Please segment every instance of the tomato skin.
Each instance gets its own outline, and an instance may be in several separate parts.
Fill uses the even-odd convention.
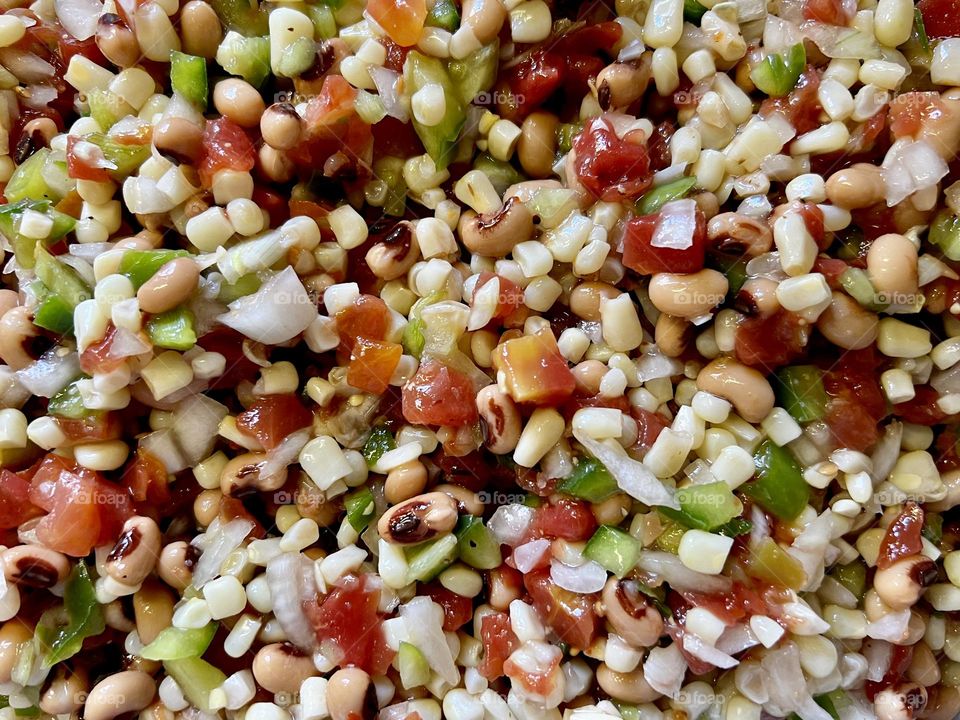
[[[504,277],[484,270],[480,275],[475,286],[474,294],[488,282],[494,278],[498,279],[500,288],[497,307],[493,319],[501,319],[506,318],[519,307],[523,304],[523,290],[519,285]]]
[[[80,367],[86,373],[91,375],[95,373],[107,373],[118,368],[126,362],[126,358],[117,358],[111,357],[110,351],[117,329],[111,321],[102,339],[86,348],[79,356]]]
[[[556,52],[539,50],[532,53],[503,74],[498,95],[501,99],[497,103],[498,114],[518,124],[528,115],[542,105],[562,85],[564,61]]]
[[[735,335],[735,356],[741,362],[750,366],[770,371],[787,364],[800,355],[806,345],[808,330],[801,326],[798,317],[793,313],[781,310],[768,317],[748,317],[737,327]]]
[[[111,180],[107,168],[96,167],[92,167],[86,164],[75,152],[75,144],[83,139],[73,135],[69,135],[67,143],[67,161],[68,177],[76,179],[89,180],[97,182],[103,182]]]
[[[928,385],[915,386],[915,396],[911,400],[894,405],[893,410],[897,417],[907,422],[928,426],[933,426],[944,422],[948,416],[940,408],[937,403],[940,396],[936,390]]]
[[[473,604],[471,599],[453,592],[444,587],[438,582],[432,582],[425,585],[421,585],[419,589],[421,594],[425,594],[442,607],[444,612],[443,630],[449,632],[454,632],[470,621],[473,615]]]
[[[402,345],[395,343],[374,341],[363,338],[357,338],[347,372],[347,381],[349,385],[370,393],[380,395],[384,393],[389,386],[391,378],[398,365],[402,355]]]
[[[601,624],[594,608],[599,594],[577,594],[559,587],[552,583],[549,569],[543,569],[524,575],[524,584],[542,621],[552,628],[561,640],[578,649],[584,649],[590,646],[600,630]]]
[[[4,529],[17,528],[23,523],[44,513],[41,509],[32,504],[29,498],[31,483],[19,475],[3,468],[0,472],[0,528]]]
[[[843,447],[861,451],[865,451],[874,444],[879,437],[876,422],[861,404],[847,398],[834,398],[829,403],[825,420],[828,425],[838,447]]]
[[[354,303],[336,312],[337,330],[341,340],[341,347],[351,353],[358,338],[374,341],[381,341],[386,337],[389,321],[389,310],[385,302],[377,296],[363,294]]]
[[[925,30],[929,38],[943,38],[960,36],[960,0],[920,0],[917,5],[923,19]]]
[[[848,10],[843,0],[805,0],[803,7],[803,15],[806,20],[812,20],[823,23],[845,26],[849,24],[853,16]]]
[[[101,412],[82,419],[75,419],[60,417],[55,418],[56,423],[67,439],[66,445],[72,445],[95,441],[115,440],[122,436],[122,430],[118,414],[113,412]]]
[[[881,544],[877,564],[877,569],[886,569],[901,559],[919,554],[922,550],[922,537],[921,532],[924,521],[924,511],[915,501],[908,501],[899,515],[889,526]]]
[[[206,122],[203,132],[201,156],[198,163],[198,171],[204,188],[211,187],[214,175],[219,171],[227,169],[242,171],[251,171],[255,165],[256,152],[252,143],[242,128],[227,117],[220,117]]]
[[[226,370],[222,375],[211,380],[210,385],[211,389],[234,388],[243,380],[250,380],[256,377],[260,368],[244,354],[242,348],[242,336],[235,331],[222,327],[203,335],[202,345],[207,351],[221,353],[226,359]]]
[[[492,358],[494,369],[505,374],[505,384],[515,401],[544,406],[558,406],[571,397],[576,387],[576,380],[565,359],[559,352],[552,330],[546,329],[534,335],[527,335],[502,342],[494,351]]]
[[[617,136],[610,122],[601,117],[593,120],[573,141],[573,150],[575,154],[575,168],[580,183],[598,200],[615,202],[638,197],[653,183],[646,146],[629,142]]]
[[[383,675],[395,654],[387,646],[382,627],[383,617],[378,611],[380,591],[378,584],[367,575],[360,576],[350,575],[344,578],[322,599],[304,604],[304,609],[315,629],[319,641],[333,641],[344,654],[338,665],[344,667],[354,665],[372,674]]]
[[[166,468],[161,461],[142,448],[138,448],[136,455],[133,461],[124,472],[123,480],[135,501],[140,502],[148,501],[153,504],[168,502],[170,498]]]
[[[878,363],[873,346],[860,350],[846,351],[833,367],[826,372],[824,378],[824,386],[827,393],[834,397],[845,397],[858,401],[875,421],[879,421],[886,413],[886,399],[879,385],[876,370]]]
[[[661,415],[635,406],[631,406],[630,411],[638,425],[638,439],[635,447],[643,453],[650,449],[657,438],[664,429],[669,427],[670,423]]]
[[[643,275],[650,275],[661,272],[684,273],[694,273],[703,268],[707,243],[706,224],[702,211],[697,207],[696,214],[696,224],[691,246],[685,249],[656,247],[651,244],[656,226],[660,218],[660,213],[632,218],[627,224],[622,261],[625,266]]]
[[[436,360],[429,360],[419,366],[417,373],[402,388],[402,411],[404,417],[409,423],[458,427],[478,421],[478,413],[475,402],[476,394],[472,382],[466,375]]]
[[[483,645],[484,651],[479,667],[480,674],[488,680],[492,681],[504,675],[504,663],[515,650],[519,648],[520,642],[513,632],[509,616],[503,612],[493,612],[483,616],[480,628],[480,638]]]
[[[404,47],[409,47],[416,44],[423,28],[427,13],[426,3],[422,0],[371,0],[366,7],[371,16],[397,45]]]
[[[275,448],[291,433],[311,425],[313,421],[313,413],[306,409],[295,394],[278,394],[259,397],[246,411],[239,414],[236,419],[237,427],[243,432],[254,437],[268,450]]]
[[[562,539],[574,542],[588,540],[597,529],[597,523],[588,503],[568,498],[561,498],[555,502],[543,504],[535,511],[533,520],[528,531],[527,540],[539,538]]]

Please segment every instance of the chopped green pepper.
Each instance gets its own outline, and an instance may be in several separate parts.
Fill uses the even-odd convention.
[[[374,163],[374,173],[386,186],[386,197],[383,204],[383,209],[386,214],[399,217],[405,214],[407,186],[403,176],[403,159],[392,156],[387,156],[377,159]]]
[[[413,118],[412,124],[427,152],[434,161],[438,170],[445,169],[451,160],[462,127],[466,119],[465,106],[449,73],[441,61],[414,50],[408,53],[403,70],[404,79],[411,95],[429,84],[439,85],[443,90],[445,98],[445,113],[443,118],[438,124],[431,126],[424,125]]]
[[[487,153],[482,153],[474,160],[474,168],[483,172],[490,180],[499,195],[503,195],[508,187],[523,180],[523,176],[510,164],[495,159]]]
[[[809,487],[804,479],[799,465],[790,451],[777,445],[769,440],[765,440],[754,453],[754,461],[756,472],[755,479],[742,486],[742,492],[780,519],[787,521],[795,519],[806,507],[809,497]]]
[[[163,313],[150,317],[145,326],[147,334],[154,346],[173,350],[186,351],[194,347],[197,342],[194,315],[187,307],[178,307]]]
[[[503,562],[499,543],[488,528],[484,525],[482,518],[472,515],[465,515],[460,517],[455,532],[458,542],[460,559],[472,567],[482,570],[489,570],[498,567]]]
[[[227,73],[241,77],[256,87],[260,87],[271,72],[270,63],[270,42],[268,37],[246,37],[235,31],[231,31],[226,34],[217,51],[216,60]]]
[[[559,125],[556,131],[559,152],[562,154],[568,153],[572,148],[572,143],[574,139],[583,129],[583,123],[578,122],[576,123],[566,123]]]
[[[211,0],[210,4],[223,24],[229,29],[241,32],[247,35],[265,35],[269,32],[268,21],[268,14],[257,0]]]
[[[776,53],[768,54],[751,72],[751,79],[759,90],[771,97],[781,97],[787,95],[796,85],[798,80],[806,65],[806,53],[802,43],[797,43],[788,50],[786,56]]]
[[[396,442],[390,429],[384,424],[378,424],[372,428],[368,437],[363,446],[362,453],[369,467],[373,467],[379,460],[385,452],[392,450],[396,448]]]
[[[219,688],[226,679],[226,675],[219,669],[199,657],[189,657],[164,661],[163,665],[167,674],[174,678],[190,703],[203,712],[217,712],[210,704],[210,695],[212,691]]]
[[[398,650],[397,665],[403,687],[408,690],[425,685],[429,681],[431,674],[430,666],[422,652],[412,643],[401,641]]]
[[[960,218],[947,208],[939,212],[934,219],[929,229],[928,236],[929,241],[938,246],[948,259],[956,261],[960,260]]]
[[[495,82],[499,65],[499,44],[497,40],[492,43],[477,49],[461,60],[450,60],[447,67],[451,78],[456,86],[460,100],[466,105],[473,103],[477,96],[490,90]]]
[[[840,275],[840,286],[863,307],[874,312],[879,312],[886,308],[888,304],[882,300],[872,284],[866,271],[860,268],[850,267]]]
[[[313,23],[314,27],[315,37],[321,40],[325,40],[333,38],[337,36],[337,26],[335,17],[332,9],[326,4],[315,5],[309,4],[304,4],[304,10]]]
[[[425,23],[428,26],[441,28],[450,32],[457,30],[460,24],[460,15],[456,4],[451,0],[437,0],[427,15]]]
[[[939,545],[943,537],[943,517],[941,514],[927,510],[924,515],[924,522],[921,531],[922,536],[935,545]]]
[[[403,331],[402,342],[405,352],[419,358],[425,346],[426,341],[423,332],[425,324],[421,316],[424,308],[444,298],[438,290],[416,301],[412,307],[408,316],[408,322]]]
[[[456,560],[458,552],[458,540],[455,534],[449,534],[432,541],[422,543],[406,550],[408,565],[408,581],[428,582],[434,578],[444,569]]]
[[[19,232],[20,223],[24,212],[29,209],[45,214],[53,220],[53,225],[48,236],[44,242],[48,244],[61,239],[75,227],[76,220],[68,215],[54,209],[49,200],[37,200],[26,199],[0,206],[0,230],[12,243],[18,264],[23,268],[33,268],[35,259],[36,239],[24,237]]]
[[[797,365],[783,368],[776,373],[777,382],[775,386],[778,404],[787,410],[792,417],[799,422],[804,423],[821,419],[826,413],[829,398],[824,388],[822,371],[811,365]]]
[[[837,565],[830,570],[828,574],[860,600],[866,591],[867,569],[863,561],[859,559],[844,565]]]
[[[560,480],[557,484],[556,491],[595,503],[602,502],[620,491],[617,482],[602,463],[598,459],[585,457],[578,461],[570,475]]]
[[[688,22],[699,27],[702,17],[709,9],[696,0],[684,0],[684,6],[683,11],[684,21]]]
[[[150,157],[151,149],[150,143],[136,144],[130,144],[118,142],[111,137],[102,133],[92,133],[84,136],[84,139],[98,146],[103,153],[105,159],[116,167],[108,172],[115,180],[121,180],[131,175]]]
[[[221,286],[217,299],[224,303],[228,304],[239,298],[255,293],[259,288],[262,282],[259,276],[255,273],[250,273],[240,277],[233,283],[228,283],[224,282]]]
[[[41,281],[37,280],[30,285],[38,300],[38,304],[34,313],[33,324],[37,326],[58,334],[65,335],[73,331],[73,308],[62,298],[50,291]]]
[[[359,90],[355,99],[355,106],[358,116],[366,123],[370,125],[375,125],[386,117],[387,113],[386,108],[382,100],[379,96],[361,89]]]
[[[164,249],[162,250],[133,250],[125,252],[119,265],[119,272],[127,276],[137,289],[148,280],[166,263],[176,258],[190,256],[186,250],[174,250]]]
[[[92,293],[88,285],[73,268],[59,261],[38,243],[35,252],[35,271],[38,278],[49,291],[60,298],[72,309],[84,301],[92,297]]]
[[[697,183],[696,177],[684,177],[669,183],[653,188],[643,195],[636,203],[636,209],[639,214],[646,215],[656,213],[668,202],[684,198]]]
[[[202,111],[206,109],[208,98],[208,84],[206,58],[187,54],[173,49],[170,55],[170,77],[172,90],[186,99]]]
[[[94,413],[83,405],[82,397],[75,381],[73,381],[50,398],[47,409],[48,414],[71,419],[84,419]]]
[[[369,487],[363,487],[346,497],[344,502],[347,520],[350,524],[357,532],[361,532],[368,526],[374,515],[375,511],[375,503],[373,493]]]
[[[718,268],[727,278],[728,282],[728,294],[733,298],[740,291],[747,278],[746,266],[749,258],[735,257],[728,255],[717,255],[715,258]]]
[[[189,629],[173,627],[164,628],[155,639],[141,650],[140,655],[144,659],[156,661],[166,661],[200,657],[207,649],[215,636],[218,624],[213,621],[201,628]]]
[[[654,547],[659,550],[672,553],[677,554],[682,537],[687,532],[688,528],[662,515],[663,508],[657,508],[663,518],[663,530],[654,542]]]
[[[51,150],[47,148],[39,148],[15,169],[4,189],[4,195],[7,200],[12,203],[23,200],[38,200],[42,198],[56,201],[60,199],[48,185],[43,175],[43,169]]]
[[[660,508],[660,512],[670,518],[689,527],[702,530],[713,530],[724,525],[741,513],[743,509],[742,503],[733,493],[724,481],[693,485],[677,490],[677,498],[681,509]]]
[[[795,590],[801,590],[806,580],[806,574],[800,562],[787,552],[774,540],[768,537],[763,540],[756,548],[752,549],[746,563],[749,573],[754,577]]]
[[[596,562],[609,571],[622,578],[634,568],[639,558],[640,546],[636,539],[629,534],[620,529],[610,525],[601,525],[587,543],[582,554],[587,558]]]
[[[923,16],[919,8],[915,8],[914,13],[914,34],[921,48],[925,53],[929,53],[931,49],[929,38],[926,32]]]
[[[73,656],[80,651],[85,638],[98,635],[104,631],[105,623],[102,609],[96,598],[94,583],[84,562],[80,561],[74,568],[65,584],[63,601],[68,621],[66,625],[60,626],[45,621],[42,616],[36,628],[36,637],[43,651],[42,660],[43,666],[48,668]]]
[[[738,517],[731,520],[727,523],[717,528],[714,532],[727,537],[736,537],[750,533],[753,527],[753,522]]]
[[[86,94],[87,101],[90,108],[90,115],[104,131],[108,131],[117,121],[131,112],[132,108],[116,94],[108,90],[97,88],[92,88]]]

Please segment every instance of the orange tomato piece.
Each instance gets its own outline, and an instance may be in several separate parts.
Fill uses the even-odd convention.
[[[396,343],[370,340],[361,337],[356,340],[347,373],[347,382],[353,387],[374,394],[383,394],[389,386],[389,382],[399,363],[402,353],[402,346]]]
[[[500,344],[494,351],[493,362],[496,371],[504,373],[509,394],[518,402],[527,402],[539,405],[558,405],[570,397],[575,390],[575,379],[566,361],[560,353],[552,332],[545,330],[538,333],[509,340]]]
[[[341,347],[351,352],[359,338],[378,341],[384,339],[387,331],[389,320],[389,312],[385,302],[376,296],[370,295],[361,295],[353,304],[336,312],[337,329],[341,339]]]
[[[395,43],[403,47],[409,47],[416,44],[424,27],[427,11],[425,0],[371,0],[368,4],[368,10],[371,16],[383,29]]]

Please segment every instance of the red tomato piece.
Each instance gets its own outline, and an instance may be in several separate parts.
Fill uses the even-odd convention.
[[[3,468],[0,472],[0,528],[6,529],[18,527],[23,523],[42,514],[42,510],[32,504],[29,498],[30,482],[19,475]]]
[[[852,20],[856,5],[851,5],[843,0],[805,0],[803,6],[803,15],[805,19],[833,25],[847,26]]]
[[[748,317],[737,327],[735,335],[735,354],[737,359],[745,364],[770,371],[787,364],[800,355],[806,345],[809,329],[799,323],[799,319],[795,314],[787,311],[780,311],[768,317]]]
[[[818,88],[820,83],[820,75],[813,66],[809,66],[801,75],[796,86],[786,97],[765,99],[760,107],[760,114],[765,117],[776,112],[781,112],[797,131],[798,136],[820,126],[819,118],[821,110],[817,95]]]
[[[524,584],[542,621],[548,625],[562,640],[574,648],[584,649],[590,646],[599,632],[601,625],[595,609],[598,593],[578,594],[556,586],[551,580],[549,569],[544,569],[525,575]]]
[[[471,599],[453,592],[444,587],[437,581],[420,586],[421,593],[428,596],[443,608],[444,613],[443,630],[450,632],[454,632],[470,621],[473,615],[473,603]]]
[[[922,537],[921,532],[924,521],[924,511],[915,501],[908,501],[899,515],[889,526],[881,544],[877,564],[877,569],[886,569],[901,559],[919,554],[922,549]]]
[[[684,249],[652,246],[652,242],[655,229],[661,217],[660,213],[632,218],[627,224],[622,263],[639,274],[648,275],[661,272],[684,273],[693,273],[703,269],[707,242],[705,219],[701,210],[696,208],[696,223],[691,245]]]
[[[875,443],[879,436],[876,422],[862,404],[846,397],[832,398],[828,404],[827,413],[825,420],[838,446],[849,448],[860,451],[865,451]]]
[[[476,393],[473,383],[466,375],[436,360],[429,360],[421,364],[413,378],[405,384],[402,390],[402,410],[404,418],[411,423],[417,424],[450,426],[457,427],[476,422],[478,415],[475,401]]]
[[[610,52],[615,44],[622,38],[623,30],[621,25],[615,21],[606,21],[583,26],[558,38],[555,45],[556,51],[565,55],[577,53],[584,54],[593,54],[601,51]]]
[[[347,380],[348,384],[358,389],[377,395],[383,394],[387,390],[391,378],[398,365],[403,352],[402,346],[397,343],[373,341],[361,337],[357,339],[354,345],[350,363],[347,370]]]
[[[886,399],[879,385],[877,369],[878,363],[873,347],[863,349],[845,352],[836,363],[824,376],[824,386],[827,393],[835,397],[845,397],[860,403],[876,422],[886,415]]]
[[[484,651],[479,667],[480,675],[491,681],[504,675],[504,663],[515,650],[519,648],[520,642],[513,632],[509,616],[502,612],[495,612],[484,615],[481,622],[480,637]]]
[[[123,480],[135,501],[156,504],[168,501],[170,496],[167,471],[162,462],[142,448],[139,448],[133,461],[124,472]]]
[[[925,30],[929,38],[943,38],[960,36],[960,0],[920,0],[917,4],[923,19]]]
[[[597,523],[588,503],[568,498],[561,498],[555,502],[543,504],[535,511],[533,520],[528,531],[528,539],[542,538],[561,539],[576,542],[589,539],[597,529]]]
[[[341,667],[355,665],[371,674],[383,675],[386,671],[395,653],[387,646],[382,627],[383,616],[378,612],[380,592],[379,585],[367,575],[359,576],[351,575],[344,578],[322,599],[306,604],[304,609],[316,632],[320,642],[333,642],[343,655],[337,664]]]
[[[942,411],[937,403],[940,396],[936,390],[928,385],[915,386],[915,396],[911,400],[894,405],[893,410],[897,417],[907,422],[928,426],[932,426],[942,423],[948,416]]]
[[[222,326],[203,336],[202,345],[207,351],[221,353],[226,359],[226,371],[220,376],[211,380],[211,388],[234,388],[244,380],[251,380],[257,376],[260,368],[243,353],[242,346],[242,336],[238,333]]]
[[[556,53],[544,50],[537,50],[503,73],[497,106],[499,114],[514,122],[521,122],[524,118],[543,104],[562,85],[565,62],[562,57]]]
[[[255,165],[256,151],[251,141],[243,129],[227,117],[220,117],[207,121],[204,128],[201,156],[198,163],[198,171],[204,188],[211,187],[214,175],[219,171],[227,169],[241,171],[251,171]]]
[[[69,135],[67,143],[67,161],[68,177],[76,179],[89,180],[97,182],[104,182],[110,180],[110,175],[107,168],[91,166],[76,150],[76,145],[83,139],[77,136]]]
[[[915,91],[898,95],[890,104],[888,115],[891,132],[895,138],[908,137],[914,136],[921,128],[925,121],[937,118],[944,113],[945,108],[938,93],[933,91]]]
[[[632,405],[630,411],[637,423],[639,432],[636,446],[641,452],[645,452],[650,449],[661,432],[671,424],[661,415]]]
[[[840,276],[850,267],[846,261],[838,259],[819,256],[814,264],[813,272],[818,272],[823,274],[829,286],[833,289],[838,289],[840,281]]]
[[[502,342],[495,350],[492,359],[496,371],[504,373],[506,386],[514,400],[538,405],[553,406],[561,404],[573,394],[576,386],[575,379],[565,359],[558,350],[555,338],[550,330],[546,329],[533,335],[527,335]]]
[[[273,449],[292,433],[311,425],[313,421],[313,414],[301,402],[295,394],[278,394],[260,397],[245,411],[239,414],[236,419],[237,427],[243,432],[256,438],[268,450]]]
[[[476,296],[476,292],[494,278],[498,280],[499,284],[498,303],[493,318],[502,319],[507,317],[523,304],[523,289],[515,283],[505,277],[485,271],[480,274],[474,290],[474,297]]]
[[[118,414],[111,412],[100,412],[84,418],[78,419],[59,417],[55,418],[57,424],[66,437],[68,445],[94,441],[116,440],[122,436],[122,430]]]
[[[110,351],[117,330],[111,321],[102,339],[86,348],[79,356],[80,369],[89,374],[100,373],[107,373],[118,368],[125,362],[125,358],[115,358],[111,356]]]
[[[275,191],[257,185],[254,189],[252,199],[257,205],[268,213],[270,221],[270,227],[277,227],[285,222],[290,216],[288,202],[285,198]]]
[[[385,338],[389,323],[389,310],[385,302],[378,297],[364,294],[360,296],[354,303],[336,312],[337,329],[341,339],[341,346],[347,351],[352,351],[358,338],[374,341],[380,341]]]
[[[388,35],[393,42],[403,47],[409,47],[416,44],[422,32],[427,13],[426,3],[422,0],[371,0],[367,5],[367,10],[373,19]]]
[[[651,185],[652,177],[646,146],[632,143],[618,137],[611,123],[603,118],[596,118],[573,140],[577,176],[583,186],[597,199],[615,202],[639,197]]]

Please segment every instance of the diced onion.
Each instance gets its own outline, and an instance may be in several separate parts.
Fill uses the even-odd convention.
[[[98,0],[54,0],[54,9],[59,20],[64,29],[73,37],[81,41],[86,40],[94,36],[97,29],[98,19],[103,12],[103,3]]]
[[[697,207],[695,200],[687,198],[666,203],[662,208],[650,242],[650,246],[680,250],[689,249],[693,244],[697,221],[696,215]]]
[[[411,633],[411,640],[423,654],[432,670],[450,685],[455,686],[459,683],[460,675],[442,628],[443,610],[428,597],[420,596],[414,598],[400,608],[400,615],[405,618],[409,626],[416,629],[416,633]]]
[[[661,579],[670,585],[672,589],[680,591],[696,591],[708,593],[719,593],[727,591],[731,588],[732,582],[729,577],[708,575],[687,568],[675,554],[659,551],[641,551],[637,565],[638,568]]]
[[[607,578],[607,571],[600,565],[593,561],[588,561],[578,566],[570,566],[556,560],[552,560],[550,574],[552,581],[558,586],[567,590],[581,594],[599,592],[605,585]]]
[[[60,347],[54,347],[46,352],[37,360],[17,372],[17,377],[21,384],[34,395],[49,398],[56,394],[80,374],[79,358],[76,352],[72,352]]]
[[[643,675],[652,688],[668,697],[675,697],[682,686],[687,668],[687,664],[680,649],[675,642],[665,647],[653,647],[643,665]]]
[[[254,522],[241,518],[237,518],[224,524],[210,527],[204,536],[205,546],[195,566],[192,578],[192,584],[197,589],[201,589],[205,584],[219,575],[224,562],[233,550],[240,546],[249,533],[254,529]]]
[[[844,27],[811,21],[803,23],[801,30],[827,57],[862,60],[879,58],[881,55],[879,46],[872,33],[866,33],[854,28]]]
[[[236,330],[250,339],[270,345],[275,345],[292,339],[307,329],[318,313],[315,302],[311,299],[293,268],[289,266],[274,275],[255,293],[239,298],[229,305],[230,310],[219,318],[221,323]]]
[[[508,545],[512,547],[516,546],[524,536],[533,518],[533,509],[520,504],[502,505],[495,511],[488,523],[488,527],[499,543]]]
[[[280,554],[269,561],[266,568],[266,580],[270,589],[274,615],[290,642],[305,651],[311,651],[316,647],[317,638],[312,626],[303,610],[304,601],[314,599],[317,591],[312,562],[302,554],[294,552]]]
[[[514,565],[520,572],[525,574],[531,571],[541,563],[545,555],[549,554],[551,543],[549,539],[541,538],[516,547],[513,553],[512,557]]]
[[[669,489],[642,463],[631,458],[621,446],[615,448],[590,437],[584,432],[575,428],[574,433],[577,440],[598,460],[603,464],[615,479],[621,490],[644,504],[669,507],[680,509],[674,492]]]
[[[731,656],[708,644],[698,636],[689,632],[685,632],[683,636],[683,648],[691,655],[718,668],[729,668],[738,665],[739,661]]]
[[[401,77],[399,73],[381,66],[372,65],[368,68],[370,76],[376,86],[379,96],[388,115],[406,123],[409,119],[409,111],[399,92],[400,81]]]
[[[914,141],[910,138],[900,138],[892,145],[884,158],[881,168],[881,174],[885,184],[885,192],[886,204],[891,207],[901,202],[915,192],[935,186],[949,171],[945,162],[930,144],[923,140]]]
[[[276,475],[287,468],[291,464],[296,461],[301,450],[311,438],[311,429],[307,428],[295,432],[286,437],[282,442],[267,453],[266,460],[260,465],[259,478],[265,480]]]

